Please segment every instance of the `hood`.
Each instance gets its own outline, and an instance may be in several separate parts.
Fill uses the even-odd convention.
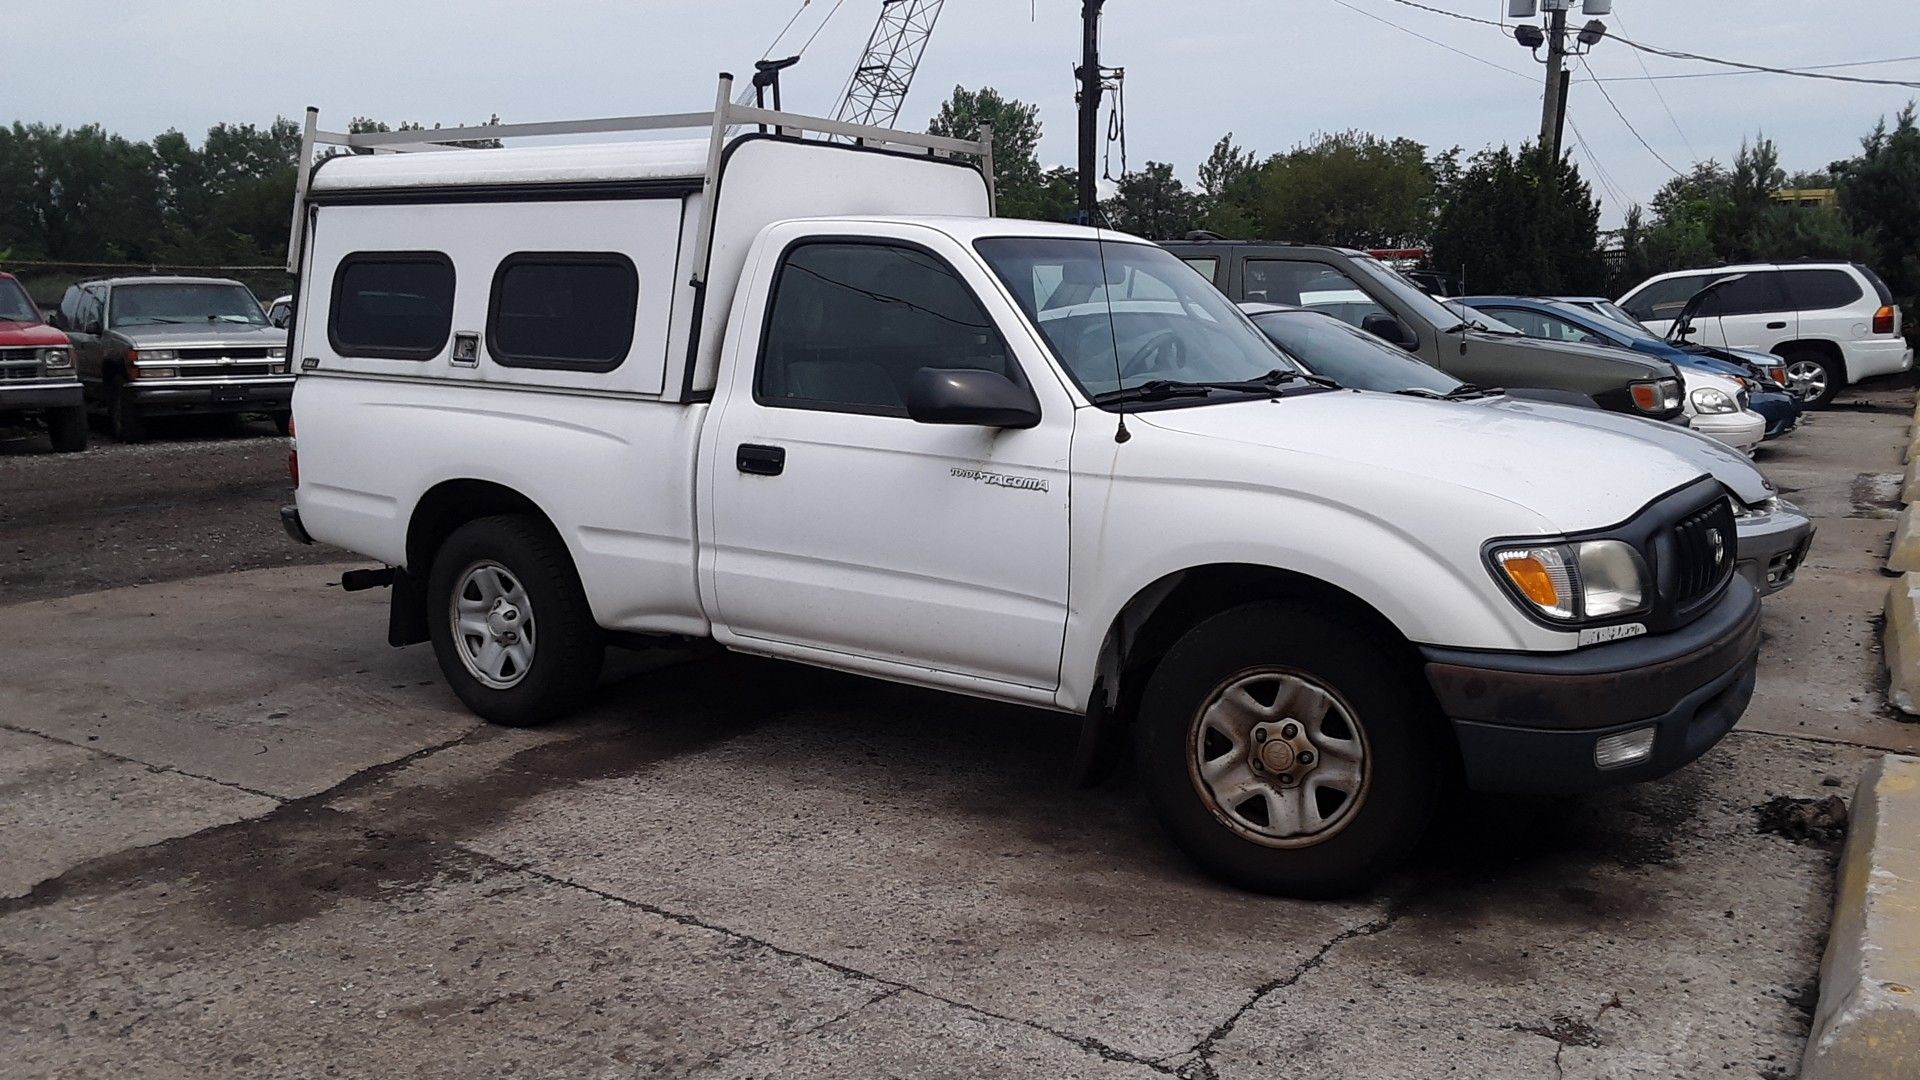
[[[31,323],[0,319],[0,347],[44,347],[69,345],[69,340],[63,332],[40,321]]]
[[[1569,362],[1584,362],[1601,361],[1644,368],[1648,379],[1677,377],[1671,362],[1622,347],[1550,340],[1510,334],[1499,334],[1480,331],[1466,331],[1475,340],[1497,342],[1524,349],[1532,353],[1563,358]]]
[[[1743,502],[1755,505],[1778,494],[1772,484],[1749,459],[1718,441],[1678,425],[1593,409],[1503,397],[1476,400],[1468,405],[1505,414],[1534,416],[1615,433],[1661,449],[1686,460],[1694,468],[1712,476]]]
[[[1634,426],[1620,431],[1605,425],[1569,423],[1560,414],[1586,414],[1594,411],[1528,404],[1523,408],[1486,408],[1482,402],[1450,402],[1354,390],[1298,395],[1273,402],[1259,400],[1134,413],[1129,421],[1281,454],[1275,483],[1307,486],[1309,476],[1338,474],[1349,485],[1369,474],[1389,473],[1422,489],[1461,488],[1520,508],[1543,520],[1549,531],[1576,532],[1622,523],[1659,496],[1707,475],[1699,456],[1682,456],[1644,437],[1639,425],[1661,426],[1625,417]],[[1339,470],[1315,470],[1285,461],[1285,456],[1308,456],[1341,462]],[[1323,492],[1334,499],[1355,497],[1352,489]],[[1375,512],[1392,515],[1398,507],[1374,507]],[[1259,474],[1242,473],[1237,479],[1259,480]]]
[[[288,333],[285,329],[264,325],[210,322],[190,324],[145,324],[115,328],[114,333],[131,341],[138,347],[168,347],[201,343],[236,345],[286,345]]]

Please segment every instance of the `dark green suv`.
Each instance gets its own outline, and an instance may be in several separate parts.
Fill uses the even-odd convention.
[[[1587,398],[1604,409],[1660,420],[1678,420],[1682,414],[1682,384],[1677,370],[1669,363],[1617,348],[1533,339],[1487,315],[1429,295],[1383,261],[1357,250],[1256,241],[1190,240],[1163,244],[1236,301],[1295,305],[1325,312],[1401,347],[1457,379],[1480,386],[1542,389]]]

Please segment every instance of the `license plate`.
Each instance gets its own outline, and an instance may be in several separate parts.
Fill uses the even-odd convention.
[[[246,399],[246,393],[243,387],[235,386],[231,387],[214,387],[213,396],[214,401],[224,403],[242,401]]]

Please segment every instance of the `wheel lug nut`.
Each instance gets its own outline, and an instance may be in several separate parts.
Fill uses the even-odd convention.
[[[1315,758],[1314,754],[1310,751],[1303,751],[1298,754],[1298,761],[1302,764],[1311,764]]]
[[[1296,737],[1299,731],[1298,726],[1292,723],[1288,723],[1281,728],[1281,737],[1287,739],[1291,739]]]
[[[1264,764],[1259,758],[1254,758],[1251,762],[1253,770],[1257,772],[1264,772],[1265,768]]]
[[[1263,742],[1267,740],[1268,736],[1267,728],[1262,727],[1256,727],[1252,732],[1254,740],[1258,742]]]
[[[1280,774],[1277,781],[1283,786],[1292,786],[1294,782],[1294,778],[1289,774]]]

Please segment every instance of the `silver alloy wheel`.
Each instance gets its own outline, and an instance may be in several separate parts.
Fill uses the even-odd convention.
[[[450,600],[449,616],[455,645],[468,672],[483,685],[496,690],[507,690],[518,684],[530,670],[537,641],[533,612],[523,585],[513,573],[499,563],[483,560],[468,567],[458,578]]]
[[[1823,365],[1810,360],[1795,360],[1788,364],[1786,370],[1791,391],[1799,401],[1813,401],[1824,395],[1828,386],[1828,375]]]
[[[1334,690],[1305,673],[1281,668],[1263,668],[1230,676],[1195,714],[1190,741],[1189,774],[1209,811],[1241,836],[1267,846],[1297,848],[1321,843],[1345,827],[1364,800],[1372,777],[1366,733]]]

